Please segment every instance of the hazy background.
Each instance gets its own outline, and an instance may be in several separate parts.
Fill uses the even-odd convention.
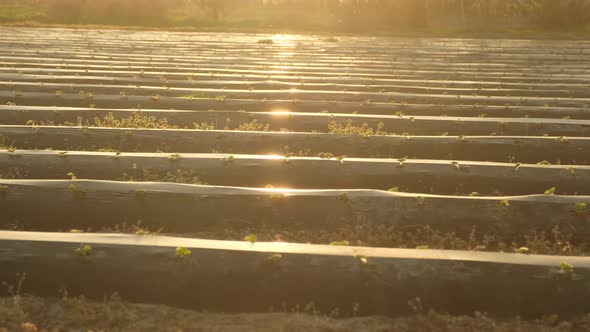
[[[586,0],[0,0],[0,22],[7,24],[88,24],[157,27],[176,27],[231,30],[248,29],[329,32],[354,32],[358,33],[375,32],[387,33],[420,32],[448,33],[457,32],[498,32],[509,33],[513,31],[565,31],[588,32],[590,20],[590,1]]]

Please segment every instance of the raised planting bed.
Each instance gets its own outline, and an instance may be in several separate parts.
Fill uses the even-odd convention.
[[[319,157],[291,157],[264,155],[190,154],[97,152],[30,150],[17,150],[13,152],[0,150],[0,176],[6,178],[29,179],[70,179],[69,173],[73,173],[77,178],[85,179],[180,182],[185,183],[204,183],[213,185],[230,186],[264,187],[270,185],[280,188],[300,188],[317,189],[340,188],[344,189],[357,188],[391,190],[419,193],[442,194],[507,195],[540,194],[555,186],[558,194],[590,195],[590,166],[518,164],[463,161],[439,160],[337,158],[331,155]]]
[[[139,110],[110,110],[55,108],[47,108],[28,110],[24,108],[0,109],[0,124],[23,125],[32,123],[62,125],[73,123],[96,125],[98,121],[105,122],[105,118],[111,121],[119,121],[132,118],[145,119],[153,117],[153,121],[158,122],[165,120],[167,125],[182,128],[195,128],[195,123],[199,125],[205,123],[216,129],[230,129],[251,128],[255,130],[267,130],[278,131],[284,128],[290,131],[305,132],[333,132],[337,130],[344,130],[348,127],[360,127],[365,126],[374,130],[389,133],[420,135],[486,135],[557,136],[590,136],[590,120],[514,118],[486,118],[470,117],[466,118],[450,117],[388,115],[371,115],[323,113],[267,112],[205,111]]]
[[[553,163],[570,164],[590,164],[590,138],[582,137],[478,136],[367,136],[354,134],[298,133],[288,132],[251,132],[207,130],[141,129],[79,127],[40,126],[0,126],[0,133],[4,146],[13,146],[20,149],[90,150],[109,149],[130,152],[145,152],[164,151],[178,153],[208,153],[212,152],[254,154],[303,155],[316,155],[320,153],[330,153],[336,156],[409,158],[534,163],[545,161]]]
[[[131,108],[141,105],[151,108],[157,107],[166,108],[191,109],[194,100],[191,96],[211,95],[214,104],[221,104],[227,99],[248,99],[262,104],[265,99],[287,101],[294,103],[302,101],[317,101],[328,103],[333,100],[344,102],[353,102],[360,107],[364,105],[369,108],[373,102],[397,102],[413,104],[419,103],[449,105],[468,105],[475,109],[480,105],[491,105],[508,107],[517,105],[544,107],[568,107],[587,111],[587,107],[590,103],[590,98],[576,98],[560,99],[556,103],[555,98],[545,97],[534,98],[512,97],[497,97],[493,99],[486,97],[461,97],[441,95],[408,95],[404,93],[389,93],[385,94],[377,92],[360,95],[353,92],[324,92],[300,91],[294,92],[286,90],[268,91],[238,91],[205,89],[195,90],[183,96],[164,96],[157,94],[138,96],[129,93],[125,96],[119,95],[124,87],[118,87],[110,94],[101,94],[95,93],[91,99],[87,94],[79,95],[80,91],[24,92],[0,90],[0,103],[5,104],[11,102],[33,106],[87,107],[91,105],[103,108],[112,108],[116,107]]]
[[[177,233],[206,231],[229,227],[246,227],[283,226],[285,230],[323,230],[336,229],[342,226],[370,221],[376,224],[399,226],[429,225],[442,230],[461,232],[469,232],[473,227],[505,234],[529,231],[533,229],[548,230],[559,225],[565,232],[585,236],[590,230],[589,196],[567,196],[545,195],[489,197],[465,197],[426,195],[368,190],[298,190],[294,189],[221,187],[151,182],[123,182],[80,180],[0,180],[2,195],[0,201],[5,227],[12,225],[27,230],[54,230],[87,229],[98,230],[122,223],[131,224],[141,221],[146,227]]]
[[[0,259],[3,263],[0,280],[13,281],[17,273],[26,273],[26,293],[53,297],[61,289],[67,289],[69,295],[83,294],[92,298],[103,298],[117,291],[125,299],[136,302],[168,304],[190,308],[228,312],[257,311],[314,303],[317,308],[328,312],[336,308],[345,313],[396,315],[410,311],[408,304],[419,298],[421,308],[457,313],[489,312],[501,315],[535,317],[552,314],[566,317],[586,313],[589,295],[590,260],[582,257],[570,257],[454,251],[389,249],[273,243],[232,242],[149,236],[7,232],[0,233]]]

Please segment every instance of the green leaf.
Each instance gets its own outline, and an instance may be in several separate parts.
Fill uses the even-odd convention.
[[[257,242],[257,236],[254,234],[250,234],[246,236],[245,235],[244,240],[248,242],[253,243]]]

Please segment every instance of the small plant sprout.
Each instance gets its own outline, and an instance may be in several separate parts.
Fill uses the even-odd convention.
[[[401,158],[397,160],[396,168],[403,168],[405,165],[404,164],[406,160],[405,158]]]
[[[86,192],[74,184],[70,184],[68,187],[68,190],[73,194],[76,199],[82,199],[85,197],[86,193]]]
[[[510,202],[508,200],[504,199],[499,201],[499,205],[502,207],[510,207]]]
[[[542,161],[537,163],[537,165],[552,165],[551,163],[545,160]]]
[[[423,206],[425,202],[425,198],[422,196],[417,196],[416,199],[418,203],[418,205],[422,206],[422,204]]]
[[[66,157],[68,152],[66,151],[61,151],[63,152],[59,152],[59,157],[63,157],[62,158]]]
[[[367,266],[368,264],[368,258],[366,256],[358,254],[355,257],[358,261],[361,266]]]
[[[138,200],[142,200],[144,199],[146,195],[146,191],[141,189],[136,189],[134,193],[135,193],[135,198]]]
[[[255,244],[253,243],[257,242],[257,236],[254,234],[250,234],[244,237],[244,241],[251,242],[249,243]]]
[[[277,253],[278,254],[273,254],[265,258],[265,262],[269,264],[277,264],[281,261],[283,257],[282,255]]]
[[[553,188],[548,189],[543,193],[546,195],[554,195],[556,191],[556,187],[551,187]]]
[[[330,243],[331,246],[348,246],[350,245],[349,241],[343,240],[341,241],[335,241]]]
[[[183,247],[177,247],[175,250],[175,254],[177,258],[179,258],[183,259],[189,257],[192,253],[190,249]]]
[[[84,257],[89,256],[93,253],[93,247],[89,245],[84,245],[77,248],[74,251],[77,255],[82,256]]]
[[[72,172],[68,172],[70,173],[66,173],[68,174],[66,175],[70,177],[72,181],[77,180],[77,179],[76,175]]]
[[[576,167],[572,167],[574,166],[570,167],[567,170],[569,174],[569,175],[573,176],[576,175]]]
[[[421,250],[425,250],[429,249],[429,246],[427,245],[420,245],[416,247],[416,249]]]
[[[388,190],[390,192],[399,192],[400,190],[398,186],[394,187],[393,187]]]
[[[179,161],[183,158],[182,157],[180,154],[176,153],[174,154],[172,154],[168,156],[168,160],[171,161],[176,162],[174,161]]]
[[[564,261],[560,263],[559,268],[561,273],[568,274],[573,273],[574,269],[574,266],[569,263]]]
[[[343,202],[347,204],[351,204],[352,202],[351,198],[349,197],[348,193],[341,193],[338,195],[338,199]]]
[[[574,211],[578,214],[583,214],[587,213],[588,209],[588,205],[586,203],[580,202],[576,202],[574,206]]]
[[[226,163],[230,163],[234,161],[235,159],[236,158],[232,155],[230,155],[221,159]]]
[[[516,163],[514,167],[513,172],[518,172],[521,166],[521,163]]]
[[[466,172],[469,171],[469,166],[467,165],[462,165],[460,164],[456,161],[452,161],[451,164],[456,171],[462,171]]]
[[[474,197],[479,196],[479,193],[477,192],[473,192],[469,194],[469,196]]]
[[[526,254],[530,253],[530,249],[527,247],[523,247],[525,246],[518,248],[516,251],[519,253]]]
[[[55,96],[56,98],[60,98],[63,94],[63,92],[59,90],[55,92]]]

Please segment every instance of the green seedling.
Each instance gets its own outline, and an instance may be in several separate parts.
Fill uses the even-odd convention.
[[[67,177],[68,175],[71,179],[72,180],[77,180],[77,179],[76,175],[72,172],[68,172],[70,173],[67,173]]]
[[[455,161],[451,162],[451,163],[453,167],[456,171],[469,171],[469,166],[467,165],[462,165]]]
[[[578,214],[585,214],[588,210],[588,205],[585,203],[581,202],[577,202],[574,206],[574,211]]]
[[[349,197],[348,193],[342,193],[338,195],[338,199],[341,201],[345,202],[347,204],[351,204],[352,202],[351,198]]]
[[[175,249],[175,254],[177,258],[186,258],[190,256],[191,256],[192,253],[190,249],[183,247],[179,247]]]
[[[183,158],[182,157],[180,154],[176,153],[177,154],[173,154],[169,156],[168,155],[168,160],[171,161],[179,161]]]
[[[530,253],[530,249],[527,247],[521,247],[516,250],[519,253],[526,254]]]
[[[479,196],[479,193],[477,192],[473,192],[468,195],[472,197]]]
[[[546,195],[554,195],[556,190],[556,187],[551,187],[553,188],[548,189],[543,193]]]
[[[393,187],[388,190],[390,192],[399,192],[399,187],[395,186],[397,187]]]
[[[542,161],[537,163],[537,165],[552,165],[551,163],[545,160]]]
[[[226,163],[230,163],[234,161],[235,159],[236,158],[232,155],[230,155],[221,159]],[[285,159],[287,159],[286,157]]]
[[[429,249],[429,246],[427,245],[420,245],[416,247],[416,249],[421,250],[425,250]]]
[[[521,163],[516,163],[514,167],[513,172],[518,172],[521,166]]]
[[[56,98],[60,98],[63,94],[63,92],[59,90],[55,92],[55,94]]]
[[[401,158],[397,160],[396,168],[403,168],[405,165],[404,164],[406,160],[405,158]]]
[[[85,256],[89,256],[93,253],[93,249],[92,246],[88,245],[83,245],[85,246],[80,246],[80,247],[75,249],[74,251],[77,255],[87,257]]]
[[[504,199],[505,200],[501,200],[499,203],[500,206],[503,207],[510,207],[510,202],[508,200]]]
[[[334,155],[332,153],[324,152],[320,152],[319,154],[318,152],[318,157],[322,159],[329,159],[334,158]]]
[[[68,190],[73,194],[75,198],[80,199],[84,198],[86,194],[86,192],[74,184],[70,184],[68,187]]]
[[[331,246],[348,246],[350,245],[349,241],[343,240],[341,241],[335,241],[330,243]]]
[[[568,273],[568,274],[573,272],[574,270],[574,266],[567,262],[561,262],[559,266],[560,272],[563,273]]]
[[[146,195],[146,191],[141,189],[137,189],[136,191],[135,189],[135,198],[139,200],[143,200],[144,199]]]
[[[367,266],[368,264],[368,258],[366,256],[358,254],[355,257],[359,262],[361,265],[362,266]]]
[[[255,244],[253,243],[257,242],[257,236],[254,234],[250,234],[244,237],[244,241],[251,242],[249,243]]]
[[[7,152],[12,153],[16,152],[16,148],[11,146],[6,148]]]
[[[278,254],[273,254],[265,258],[265,262],[269,264],[277,264],[281,261],[283,257],[282,255],[277,253]]]
[[[417,196],[416,199],[418,203],[419,206],[424,205],[425,201],[425,198],[421,196]]]

